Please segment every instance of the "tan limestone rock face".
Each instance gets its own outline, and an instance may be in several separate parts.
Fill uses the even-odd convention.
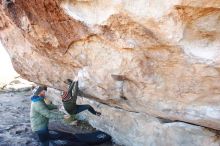
[[[220,0],[158,0],[156,1],[144,0],[137,1],[133,0],[116,1],[118,0],[107,1],[101,0],[80,0],[76,1],[68,0],[27,1],[22,0],[8,1],[2,0],[0,8],[0,37],[3,44],[7,49],[13,62],[15,69],[25,78],[38,83],[42,83],[58,89],[64,89],[63,81],[67,78],[73,78],[78,77],[80,89],[84,92],[84,96],[109,105],[121,108],[126,110],[150,115],[154,117],[159,117],[176,121],[182,121],[215,129],[220,130],[220,61],[219,57],[220,53]]]
[[[219,146],[220,142],[219,136],[219,132],[215,130],[211,130],[206,128],[179,121],[174,121],[166,119],[158,118],[152,116],[148,114],[129,111],[119,108],[120,107],[111,106],[78,96],[77,103],[78,105],[87,104],[91,105],[93,108],[102,113],[100,117],[92,114],[88,111],[84,111],[76,115],[78,120],[85,120],[89,122],[92,126],[102,131],[104,131],[112,136],[112,140],[118,144],[128,146],[144,146],[148,145],[161,146],[202,146],[206,145],[215,146]],[[55,89],[49,88],[47,92],[47,98],[52,101],[56,105],[61,105],[62,103],[60,97],[60,91]],[[59,110],[64,110],[63,107]]]
[[[96,127],[112,135],[113,140],[118,143],[122,145],[131,146],[146,146],[150,145],[157,146],[205,146],[203,145],[217,146],[220,144],[220,140],[215,132],[209,131],[206,129],[201,127],[180,122],[173,122],[168,120],[160,119],[151,116],[147,114],[139,113],[129,112],[119,109],[105,105],[83,98],[78,98],[78,104],[89,104],[100,111],[102,114],[101,118],[93,115],[88,112],[84,112],[80,113],[80,118],[84,120],[88,120],[92,126]]]

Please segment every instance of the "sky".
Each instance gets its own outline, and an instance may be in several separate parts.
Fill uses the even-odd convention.
[[[1,42],[0,43],[0,86],[8,83],[13,80],[16,76],[19,76],[15,71],[13,68],[10,58],[7,52],[3,46]]]

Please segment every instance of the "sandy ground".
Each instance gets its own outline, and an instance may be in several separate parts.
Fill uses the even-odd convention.
[[[0,145],[3,146],[35,146],[39,145],[37,138],[31,131],[30,127],[29,112],[30,103],[29,98],[30,92],[24,91],[22,92],[16,92],[0,93],[0,122]]]

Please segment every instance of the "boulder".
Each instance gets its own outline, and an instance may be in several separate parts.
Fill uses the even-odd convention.
[[[220,130],[220,61],[219,57],[220,51],[220,2],[216,0],[159,0],[155,1],[145,0],[106,1],[102,0],[49,0],[45,1],[41,0],[36,1],[26,0],[1,0],[0,11],[0,39],[10,55],[15,70],[24,78],[34,82],[44,84],[57,89],[65,89],[64,79],[78,77],[80,89],[83,93],[83,96],[104,104],[131,112],[138,113],[142,116],[146,114],[151,116],[174,121],[179,121],[213,129]],[[178,123],[171,127],[179,128],[181,124]],[[160,126],[166,131],[165,125]]]

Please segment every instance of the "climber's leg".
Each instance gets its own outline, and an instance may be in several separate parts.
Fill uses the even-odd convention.
[[[93,107],[87,104],[85,105],[76,105],[76,110],[75,114],[77,114],[83,111],[87,110],[91,113],[95,115],[101,116],[100,115],[102,114],[99,112],[95,111]]]

